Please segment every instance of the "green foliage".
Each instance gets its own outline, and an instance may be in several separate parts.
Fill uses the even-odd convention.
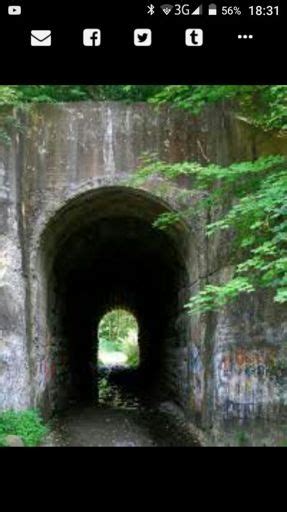
[[[0,446],[5,446],[5,437],[9,435],[13,435],[21,437],[26,447],[38,446],[47,431],[38,412],[34,410],[27,410],[22,412],[7,411],[0,414]]]
[[[11,144],[11,134],[16,132],[19,133],[23,131],[23,127],[19,121],[18,122],[17,118],[12,115],[6,113],[0,117],[0,143],[6,146],[10,146]]]
[[[107,378],[105,377],[100,378],[98,384],[98,389],[99,399],[104,401],[108,399],[110,395],[111,391],[109,382]]]
[[[100,357],[105,353],[113,353],[118,352],[124,354],[127,358],[127,365],[133,367],[138,365],[139,354],[138,349],[138,344],[137,340],[138,336],[138,327],[137,322],[134,316],[126,311],[121,309],[115,309],[104,316],[100,323],[98,332]]]
[[[219,212],[219,219],[207,226],[207,236],[211,237],[221,231],[227,230],[233,234],[231,261],[235,268],[234,276],[228,282],[221,285],[208,285],[196,296],[191,299],[187,306],[192,312],[205,312],[215,309],[219,309],[236,298],[242,293],[250,293],[259,288],[271,288],[274,292],[274,301],[281,304],[287,302],[287,162],[284,157],[276,155],[262,158],[252,162],[235,163],[228,167],[223,167],[213,164],[205,166],[192,162],[185,162],[177,164],[169,164],[159,161],[147,163],[139,172],[139,176],[145,179],[155,173],[174,180],[183,175],[192,178],[192,188],[202,192],[202,198],[196,204],[179,214],[165,214],[159,217],[155,223],[156,228],[164,229],[181,217],[189,219],[200,210],[210,208]]]
[[[148,101],[155,105],[168,103],[177,108],[189,109],[193,114],[199,114],[207,105],[225,101],[231,101],[238,112],[246,117],[251,121],[267,129],[287,129],[287,86],[283,85],[270,86],[266,85],[250,85],[246,86],[230,85],[211,85],[181,86],[177,85],[171,86],[139,85],[75,85],[69,86],[57,85],[18,85],[16,86],[0,86],[0,105],[17,105],[27,103],[44,103],[83,101],[93,100],[100,101],[118,101],[135,102]]]
[[[185,306],[187,308],[194,313],[202,312],[202,313],[221,308],[228,303],[237,298],[239,294],[244,292],[247,293],[254,291],[254,288],[247,278],[240,277],[232,279],[222,286],[206,285],[203,290]]]
[[[272,86],[268,85],[250,85],[246,86],[238,85],[176,85],[170,86],[148,85],[59,85],[18,85],[16,86],[0,86],[0,105],[16,105],[28,103],[45,103],[87,101],[91,100],[102,101],[148,102],[155,105],[170,104],[177,108],[186,109],[197,115],[208,105],[225,101],[232,102],[235,110],[253,123],[268,129],[287,129],[287,86],[283,85]]]
[[[250,442],[249,437],[246,432],[242,431],[241,431],[237,433],[237,442],[239,446],[247,446],[249,443]]]
[[[230,85],[206,85],[202,86],[168,86],[164,87],[156,94],[152,97],[150,101],[156,104],[170,103],[178,108],[190,110],[193,114],[198,114],[208,105],[224,101],[232,102],[236,111],[247,118],[253,123],[261,126],[267,129],[287,129],[287,85],[281,85],[272,86],[268,85],[250,85],[246,86]]]
[[[111,86],[97,85],[84,86],[80,85],[65,86],[61,85],[56,86],[50,85],[19,85],[7,87],[0,86],[0,105],[17,105],[25,103],[47,103],[64,102],[87,101],[91,100],[100,101],[125,101],[129,102],[138,101],[146,101],[160,90],[160,86],[143,86],[115,85]]]
[[[179,213],[166,213],[158,218],[154,224],[158,229],[164,229],[181,219],[188,220],[200,210],[220,211],[217,221],[207,227],[207,236],[211,237],[220,231],[227,230],[233,234],[233,245],[232,262],[235,267],[235,274],[227,283],[217,286],[208,284],[199,294],[191,299],[187,306],[192,312],[207,311],[220,308],[229,302],[236,299],[240,293],[250,293],[259,288],[273,288],[275,303],[287,303],[287,164],[285,159],[280,156],[265,157],[253,162],[243,162],[224,167],[212,164],[203,166],[195,162],[181,162],[173,164],[157,161],[154,155],[143,157],[142,166],[136,177],[137,184],[141,184],[151,175],[158,175],[175,182],[181,176],[191,177],[192,188],[200,191],[202,199],[190,208],[186,208]],[[177,108],[186,109],[198,115],[206,105],[225,101],[232,102],[234,110],[252,123],[265,129],[274,129],[282,131],[287,130],[287,86],[170,86],[164,87],[150,100],[156,104],[170,103]]]
[[[137,322],[134,316],[126,311],[121,309],[115,309],[105,315],[100,323],[99,328],[98,335],[100,342],[105,344],[105,348],[109,351],[117,350],[121,350],[123,342],[128,338],[130,331],[138,332]]]
[[[218,86],[214,85],[195,86],[185,85],[181,86],[175,85],[163,87],[151,100],[152,103],[159,104],[170,103],[181,109],[187,109],[191,111],[195,114],[198,114],[206,105],[219,102],[221,101],[232,100],[236,98],[252,94],[255,88],[254,86],[226,86],[222,85]]]
[[[0,86],[0,104],[3,105],[8,105],[15,104],[17,101],[17,91],[16,87],[4,86]]]
[[[139,362],[139,349],[137,339],[137,331],[133,330],[134,331],[129,331],[129,335],[128,336],[123,342],[122,350],[123,352],[127,357],[127,361],[126,363],[128,367],[134,368],[138,366]]]

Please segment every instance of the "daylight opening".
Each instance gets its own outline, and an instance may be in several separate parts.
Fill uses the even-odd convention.
[[[130,313],[122,309],[116,309],[106,313],[100,322],[98,330],[98,356],[97,358],[99,367],[115,367],[136,368],[139,364],[139,355],[138,334],[139,330],[136,318]]]
[[[155,399],[185,404],[189,397],[187,347],[189,336],[189,318],[184,308],[190,293],[189,276],[186,270],[189,259],[189,246],[186,227],[180,223],[171,226],[166,230],[155,229],[154,222],[160,214],[170,211],[167,205],[147,192],[123,187],[107,187],[86,193],[69,202],[51,221],[43,234],[37,271],[41,277],[34,296],[38,311],[39,323],[35,337],[47,332],[49,341],[43,336],[37,347],[35,374],[37,401],[43,409],[62,409],[70,400],[86,402],[98,395],[97,385],[106,368],[110,365],[116,365],[121,378],[128,377],[128,386],[131,392],[136,386]],[[43,360],[48,361],[48,371],[43,373]]]

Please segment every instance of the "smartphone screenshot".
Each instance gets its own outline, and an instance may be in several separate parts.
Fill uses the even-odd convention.
[[[28,0],[2,1],[0,8],[0,43],[2,47],[0,81],[0,448],[107,447],[117,448],[287,446],[287,139],[286,6],[283,0],[161,1],[138,0],[131,4],[119,2],[44,3]]]

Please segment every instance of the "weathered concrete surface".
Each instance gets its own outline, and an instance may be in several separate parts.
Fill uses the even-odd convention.
[[[39,404],[48,409],[64,401],[73,380],[69,357],[80,353],[75,341],[72,352],[68,345],[66,314],[67,298],[75,295],[76,299],[68,303],[75,318],[79,300],[86,305],[92,301],[97,312],[93,317],[85,317],[86,306],[79,309],[82,324],[93,330],[105,308],[121,304],[133,309],[142,321],[143,329],[141,349],[144,363],[153,366],[163,389],[163,399],[172,399],[183,407],[188,418],[202,428],[210,429],[223,422],[278,418],[285,412],[287,397],[286,359],[287,321],[284,308],[274,305],[269,295],[244,297],[234,306],[225,308],[220,315],[212,314],[189,319],[183,309],[186,300],[205,282],[219,282],[230,275],[228,240],[218,237],[211,242],[204,235],[205,216],[193,219],[190,226],[176,225],[166,234],[155,236],[151,224],[159,213],[180,208],[173,188],[163,183],[165,192],[160,200],[156,195],[156,183],[152,181],[136,189],[124,186],[123,180],[136,171],[143,153],[153,153],[170,162],[189,160],[227,164],[233,161],[255,158],[263,154],[286,153],[286,141],[255,130],[242,121],[235,120],[225,105],[207,110],[202,116],[195,118],[185,112],[162,108],[158,111],[146,105],[81,103],[57,105],[40,105],[25,112],[10,112],[22,127],[20,133],[12,135],[12,147],[0,149],[0,407],[6,409]],[[178,188],[192,185],[180,181]],[[88,361],[88,346],[83,350]]]
[[[23,266],[20,230],[19,200],[17,171],[18,149],[18,141],[16,136],[9,150],[3,146],[0,150],[0,403],[2,409],[12,408],[19,409],[27,407],[30,403],[29,374],[27,351],[25,305],[25,285],[23,277]]]

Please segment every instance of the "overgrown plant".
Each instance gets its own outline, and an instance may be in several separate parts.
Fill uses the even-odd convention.
[[[249,293],[261,288],[271,288],[274,293],[274,301],[281,304],[287,302],[287,162],[285,157],[276,155],[262,158],[252,162],[235,163],[227,167],[212,165],[203,166],[193,162],[185,162],[174,164],[145,159],[145,164],[138,173],[136,179],[145,180],[150,176],[162,176],[167,179],[174,180],[183,175],[191,177],[193,193],[195,189],[201,192],[201,198],[197,203],[179,213],[164,214],[157,219],[154,226],[160,229],[164,229],[181,218],[189,219],[201,209],[211,208],[223,212],[215,222],[208,225],[206,235],[211,239],[216,233],[228,230],[233,233],[233,250],[231,254],[231,263],[235,266],[234,276],[226,283],[219,285],[206,285],[197,296],[193,297],[186,306],[192,312],[205,312],[220,308],[238,297],[242,292]],[[222,210],[221,205],[226,205]]]
[[[86,101],[91,100],[102,101],[148,102],[155,105],[168,104],[174,107],[188,110],[195,114],[200,113],[205,106],[225,101],[232,102],[236,111],[247,118],[252,122],[268,129],[287,129],[287,85],[281,85],[198,85],[175,85],[171,86],[149,85],[68,85],[19,85],[15,86],[0,86],[0,105],[17,105],[27,103],[48,103],[63,102]]]
[[[44,436],[47,434],[47,430],[38,411],[34,410],[28,410],[19,412],[11,411],[4,412],[0,414],[0,446],[5,446],[5,438],[10,435],[18,436],[22,439],[25,446],[30,447],[39,445]]]
[[[192,86],[188,85],[180,86],[164,86],[163,88],[150,98],[151,102],[157,104],[163,104],[167,103],[179,108],[188,110],[194,114],[198,114],[208,105],[223,102],[232,102],[235,111],[249,120],[249,121],[266,129],[274,129],[287,130],[287,85],[239,85],[200,85]]]

